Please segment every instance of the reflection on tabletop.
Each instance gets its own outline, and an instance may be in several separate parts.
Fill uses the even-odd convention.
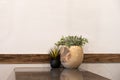
[[[83,80],[82,72],[77,69],[51,69],[50,71],[46,71],[36,72],[16,72],[16,80]]]
[[[50,68],[46,70],[44,69],[39,70],[41,69],[36,70],[38,69],[32,71],[28,70],[27,72],[27,70],[23,71],[17,70],[19,71],[15,71],[15,75],[14,76],[15,80],[109,80],[109,79],[102,77],[96,74],[94,74],[90,72],[82,70],[74,69],[62,69],[64,68],[50,69]],[[8,80],[13,80],[13,77],[12,79],[8,78]]]
[[[82,72],[76,69],[77,70],[64,69],[61,74],[60,76],[60,80],[83,80]]]

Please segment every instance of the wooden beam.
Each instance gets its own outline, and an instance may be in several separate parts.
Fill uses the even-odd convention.
[[[0,63],[5,64],[34,64],[45,63],[49,63],[50,58],[48,54],[0,54]]]
[[[86,63],[120,63],[120,54],[85,54],[83,62]]]
[[[49,63],[50,59],[49,55],[47,54],[0,54],[0,64],[36,64],[45,63]],[[100,54],[96,53],[92,54],[93,53],[89,54],[91,53],[87,54],[84,54],[84,58],[83,63],[120,63],[120,54],[107,54],[109,53],[105,54],[107,53],[102,54],[104,53],[98,53]]]

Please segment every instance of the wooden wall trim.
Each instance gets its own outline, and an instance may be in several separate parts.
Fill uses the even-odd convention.
[[[35,64],[44,63],[48,63],[50,59],[48,54],[0,54],[0,64]]]
[[[49,63],[50,59],[49,55],[47,54],[0,54],[0,64],[36,64],[45,63]],[[83,63],[120,63],[120,54],[101,54],[95,53],[97,54],[85,54],[84,57]]]
[[[82,62],[87,63],[120,63],[120,54],[85,54],[84,59],[84,61]]]

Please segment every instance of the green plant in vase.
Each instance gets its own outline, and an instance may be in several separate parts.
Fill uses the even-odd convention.
[[[50,49],[49,53],[50,57],[50,64],[52,68],[59,68],[61,64],[60,59],[60,51],[59,47],[53,47],[55,48]]]
[[[66,36],[68,37],[63,37],[56,43],[54,44],[59,47],[60,47],[60,51],[61,55],[60,53],[61,58],[60,56],[61,60],[60,58],[61,62],[61,63],[64,67],[69,68],[78,68],[81,63],[82,63],[84,55],[83,54],[83,50],[82,46],[84,46],[87,42],[88,44],[88,40],[85,38],[81,36]]]
[[[88,43],[88,40],[85,38],[81,36],[80,37],[76,36],[70,36],[64,37],[64,36],[56,43],[54,44],[59,47],[60,46],[65,46],[69,47],[74,46],[78,46],[82,47],[83,46],[87,43]]]

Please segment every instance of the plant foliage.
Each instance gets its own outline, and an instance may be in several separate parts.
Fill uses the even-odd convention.
[[[50,49],[49,53],[51,58],[53,59],[57,59],[57,58],[60,54],[60,49],[57,47],[53,47],[55,48]]]
[[[80,37],[76,36],[70,36],[64,37],[64,36],[60,39],[61,40],[54,44],[57,46],[64,45],[69,47],[72,46],[81,46],[79,47],[86,45],[84,44],[88,43],[88,40],[85,38],[81,36]]]

